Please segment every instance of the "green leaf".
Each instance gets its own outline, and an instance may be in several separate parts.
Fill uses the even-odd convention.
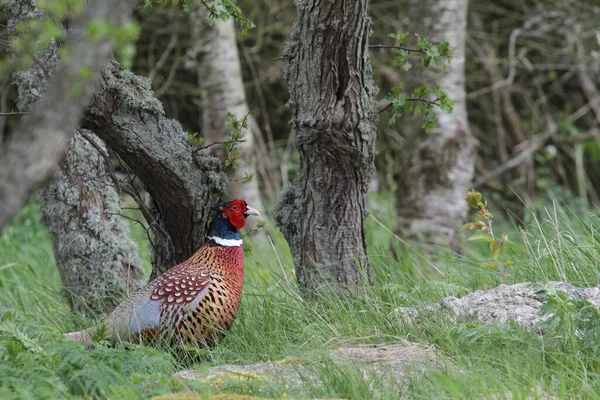
[[[482,198],[482,194],[473,189],[466,194],[465,199],[468,202],[471,207],[476,209],[480,207]]]
[[[494,241],[493,240],[492,236],[490,234],[486,233],[477,233],[468,238],[469,241],[490,242]]]
[[[481,221],[476,221],[478,222],[470,222],[463,225],[459,231],[461,232],[465,231],[476,230],[481,230],[485,228],[486,227],[485,223]]]
[[[389,37],[396,40],[399,44],[403,44],[405,42],[409,35],[409,32],[403,32],[405,33],[401,33],[397,34],[393,33],[388,34],[388,38]]]
[[[89,22],[87,26],[87,33],[90,39],[94,41],[98,41],[104,38],[108,34],[110,27],[108,23],[104,20],[96,18]]]
[[[499,242],[496,240],[492,240],[489,245],[491,254],[492,254],[492,256],[497,262],[499,255],[499,250],[501,246]]]

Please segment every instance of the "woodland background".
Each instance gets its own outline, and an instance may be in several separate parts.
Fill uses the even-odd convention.
[[[469,1],[465,54],[453,54],[466,60],[467,104],[470,128],[478,142],[474,186],[500,195],[506,206],[522,212],[524,201],[555,198],[569,200],[576,198],[597,205],[600,180],[598,137],[600,56],[598,52],[598,5],[593,2],[516,0],[512,1]],[[238,39],[245,89],[250,109],[260,130],[256,135],[257,171],[261,192],[268,205],[273,205],[283,185],[293,179],[295,162],[290,139],[288,95],[283,77],[284,60],[279,59],[285,42],[295,21],[295,9],[291,2],[268,1],[246,4],[242,1],[238,4],[257,27]],[[152,77],[152,84],[169,115],[179,120],[188,132],[202,132],[199,93],[195,84],[197,75],[185,67],[187,53],[195,45],[190,35],[188,17],[178,7],[166,5],[148,15],[138,13],[143,29],[133,68],[136,73]],[[371,44],[391,44],[388,34],[407,31],[409,1],[370,1],[369,10],[373,22]],[[390,126],[384,113],[378,126],[377,189],[394,190],[393,171],[398,162],[394,157],[394,149],[402,145],[402,123]],[[392,86],[402,85],[412,72],[392,68],[394,52],[383,49],[371,49],[375,82],[380,89],[378,98],[383,98]],[[546,120],[551,120],[557,126],[551,137],[546,136]],[[518,163],[506,163],[523,153]]]
[[[502,277],[493,269],[480,268],[491,260],[487,244],[468,242],[457,229],[469,220],[466,202],[462,203],[442,239],[430,240],[439,232],[435,217],[424,231],[412,232],[402,229],[403,174],[415,153],[406,154],[411,138],[436,137],[414,128],[414,119],[400,117],[391,125],[392,109],[382,111],[377,127],[375,172],[370,186],[366,234],[374,283],[366,300],[333,295],[315,303],[305,301],[294,279],[292,257],[271,216],[283,188],[297,176],[299,161],[290,127],[289,94],[284,75],[284,48],[297,16],[293,2],[277,0],[238,1],[238,5],[255,27],[236,37],[247,104],[251,150],[241,152],[241,173],[255,168],[256,178],[238,190],[256,187],[268,222],[262,233],[250,239],[255,248],[247,257],[248,278],[241,315],[227,339],[214,350],[185,355],[139,346],[116,348],[101,345],[89,352],[74,343],[53,341],[62,332],[82,328],[101,318],[103,309],[72,301],[62,288],[95,278],[70,276],[51,246],[52,224],[43,215],[44,196],[35,195],[0,238],[0,377],[0,398],[152,396],[193,389],[205,395],[284,397],[407,398],[487,398],[569,396],[594,398],[600,391],[597,341],[600,330],[600,313],[552,294],[549,308],[558,314],[543,337],[516,324],[481,324],[470,319],[446,320],[436,314],[424,317],[419,323],[407,324],[395,317],[398,307],[415,306],[496,286],[500,283],[566,281],[581,286],[596,286],[600,281],[600,236],[597,232],[600,201],[600,2],[571,0],[471,0],[468,5],[465,46],[452,54],[458,62],[464,62],[468,128],[475,138],[473,179],[466,187],[482,191],[495,215],[495,231],[508,233],[510,265]],[[191,142],[206,138],[198,147],[225,140],[223,131],[210,133],[206,91],[210,84],[201,68],[206,47],[198,46],[206,15],[184,12],[177,2],[159,2],[150,9],[137,7],[133,15],[141,29],[130,68],[135,74],[149,78],[153,94],[163,105],[167,117],[179,121]],[[433,349],[438,359],[422,372],[411,371],[404,380],[385,380],[386,373],[366,375],[352,365],[319,356],[330,349],[350,344],[381,345],[405,340]],[[283,360],[307,367],[302,389],[294,393],[285,382],[224,376],[192,383],[171,376],[174,371],[184,368]],[[146,196],[143,185],[132,179],[114,218],[127,223],[140,255],[135,261],[140,281],[126,284],[142,285],[155,264],[176,259],[170,248],[154,248],[147,238],[151,215],[139,209],[135,196]],[[436,7],[417,8],[443,2],[372,0],[367,8],[373,24],[369,44],[392,45],[391,33],[419,33],[414,14],[415,7],[422,18],[436,21]],[[407,71],[393,66],[395,49],[370,48],[379,109],[385,108],[385,96],[395,87],[412,92],[419,69],[419,60]],[[9,74],[0,83],[0,150],[10,141],[21,119],[17,87]],[[131,172],[110,153],[115,174],[121,179]],[[428,200],[416,197],[415,201],[427,218]],[[104,297],[102,307],[112,308],[111,296]],[[9,57],[8,36],[1,56]],[[98,156],[93,162],[102,166],[106,160]],[[267,232],[275,243],[264,242]],[[0,15],[5,27],[8,15]]]
[[[522,211],[524,202],[541,198],[577,199],[599,205],[599,173],[598,125],[600,118],[598,31],[598,5],[593,2],[505,0],[492,3],[474,0],[469,2],[465,53],[452,55],[466,60],[466,83],[469,126],[477,140],[477,157],[474,186],[499,194],[511,209]],[[288,94],[283,77],[282,49],[295,21],[295,9],[290,1],[260,1],[247,4],[242,1],[238,5],[257,27],[237,36],[245,90],[249,108],[256,121],[254,133],[258,184],[267,208],[274,205],[282,187],[294,177],[295,156],[292,147],[289,124]],[[166,2],[149,10],[138,9],[134,14],[142,29],[132,67],[135,73],[150,78],[156,97],[163,103],[168,116],[181,122],[187,133],[202,132],[201,96],[196,69],[190,62],[190,54],[195,48],[191,17],[177,5]],[[402,146],[402,124],[388,125],[389,117],[384,112],[378,126],[376,189],[394,190],[395,148]],[[373,22],[371,44],[392,44],[387,34],[407,31],[409,2],[373,0],[368,7]],[[412,72],[392,67],[394,52],[386,49],[371,49],[374,76],[381,100],[393,86],[402,86]],[[2,113],[16,111],[16,87],[6,78],[0,93]],[[6,142],[19,116],[4,116],[0,122],[0,135]],[[555,125],[550,136],[545,130],[548,119]]]

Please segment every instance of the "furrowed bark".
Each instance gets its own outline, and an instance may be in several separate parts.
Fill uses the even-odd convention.
[[[454,110],[448,115],[436,107],[437,128],[428,134],[421,128],[422,117],[405,117],[401,121],[406,140],[399,154],[395,158],[400,161],[397,176],[396,204],[398,215],[398,230],[410,235],[425,235],[430,242],[448,243],[453,237],[461,223],[465,221],[469,208],[463,198],[473,179],[475,154],[475,140],[470,132],[467,117],[464,64],[467,9],[468,2],[455,0],[414,0],[410,9],[410,22],[407,31],[431,38],[432,44],[447,40],[456,55],[445,72],[433,67],[424,71],[418,64],[407,73],[406,92],[424,84],[438,85],[454,102]]]
[[[286,71],[292,114],[292,125],[295,135],[294,144],[300,155],[299,171],[294,182],[283,190],[276,212],[277,223],[289,243],[294,259],[299,285],[309,293],[315,291],[342,291],[359,287],[370,281],[371,269],[367,259],[364,220],[367,214],[366,193],[373,169],[376,114],[373,107],[376,90],[373,84],[368,47],[370,20],[367,14],[367,0],[340,0],[324,2],[313,0],[297,0],[298,20],[284,53],[289,62]]]
[[[217,158],[200,154],[188,143],[186,134],[178,122],[166,118],[162,104],[154,97],[148,80],[123,69],[116,61],[111,61],[101,77],[98,89],[93,95],[84,117],[83,126],[95,132],[127,165],[144,186],[151,198],[150,203],[146,205],[142,199],[136,199],[142,208],[148,207],[145,217],[154,234],[153,249],[153,277],[168,268],[189,258],[203,241],[210,215],[210,210],[218,201],[227,184],[227,179]]]
[[[148,276],[139,257],[137,244],[131,239],[128,223],[120,216],[120,197],[110,175],[109,159],[103,142],[90,131],[82,131],[73,137],[55,180],[42,191],[44,219],[52,238],[54,254],[63,285],[63,293],[73,308],[83,313],[96,313],[111,310],[127,295],[144,286]]]
[[[4,228],[17,213],[33,192],[53,177],[57,170],[59,162],[78,123],[83,109],[95,87],[99,75],[111,53],[112,47],[110,40],[93,40],[88,37],[87,30],[88,24],[95,19],[101,19],[118,26],[127,19],[137,1],[131,0],[106,0],[88,2],[82,14],[74,19],[70,26],[68,38],[65,44],[75,49],[68,62],[61,62],[49,83],[43,97],[25,117],[4,148],[0,163],[0,230]],[[36,17],[32,9],[34,1],[26,1],[12,0],[5,5],[15,20]],[[89,68],[90,75],[86,79],[81,72],[83,68]]]
[[[232,113],[239,119],[246,117],[249,113],[243,82],[240,62],[236,40],[236,32],[233,18],[223,21],[217,19],[209,26],[206,22],[208,14],[205,7],[199,5],[192,12],[190,16],[192,24],[193,36],[196,46],[193,51],[199,86],[202,93],[201,109],[202,119],[202,136],[207,144],[224,141],[230,133],[227,124],[229,120],[228,113]],[[244,142],[238,144],[237,148],[240,152],[239,167],[233,174],[238,176],[230,183],[227,189],[227,195],[231,198],[243,198],[263,215],[265,214],[256,177],[250,181],[244,181],[242,177],[255,172],[255,157],[253,132],[248,121],[249,127],[244,136]],[[214,146],[209,150],[224,161],[225,155],[218,152],[219,147]]]

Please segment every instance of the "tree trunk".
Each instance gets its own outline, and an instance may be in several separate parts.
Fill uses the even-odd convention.
[[[94,94],[84,116],[83,127],[94,131],[127,165],[144,186],[150,196],[150,202],[146,203],[141,197],[136,199],[154,235],[153,246],[153,277],[170,267],[189,258],[203,242],[213,207],[226,187],[227,181],[217,158],[201,154],[188,143],[185,132],[177,121],[167,119],[162,105],[154,96],[148,80],[123,69],[113,60],[102,74],[98,89]]]
[[[128,224],[119,217],[120,208],[117,190],[108,175],[107,165],[109,161],[103,143],[90,131],[83,134],[76,134],[69,142],[67,153],[61,162],[57,176],[42,192],[42,205],[44,212],[44,221],[51,235],[56,263],[62,282],[64,295],[73,308],[81,312],[99,312],[114,308],[126,293],[141,287],[146,283],[147,275],[138,256],[137,244],[130,238]],[[28,70],[15,74],[15,81],[19,92],[18,105],[21,111],[31,110],[45,91],[59,61],[57,44],[53,42],[43,52]],[[33,3],[20,3],[19,13],[13,13],[11,25],[20,19],[40,16]]]
[[[197,60],[196,67],[201,93],[202,136],[207,144],[224,141],[229,133],[228,123],[230,119],[227,113],[232,113],[239,119],[246,117],[249,113],[242,76],[240,62],[236,40],[236,33],[233,17],[225,21],[217,19],[209,26],[206,22],[207,12],[205,7],[198,5],[191,15],[193,35],[196,46],[193,50],[193,55]],[[243,198],[264,216],[264,210],[256,177],[250,181],[242,180],[246,175],[254,173],[256,161],[255,157],[253,132],[248,121],[249,127],[244,137],[244,142],[238,145],[241,156],[238,162],[239,166],[226,192],[230,198]],[[215,146],[210,148],[213,154],[224,160],[224,154],[219,153],[219,147]]]
[[[120,215],[120,204],[117,189],[109,176],[110,161],[103,143],[90,131],[81,131],[71,139],[67,153],[61,163],[61,167],[54,181],[42,191],[44,221],[51,235],[56,262],[62,281],[64,294],[74,309],[84,313],[89,311],[100,312],[111,310],[120,303],[123,297],[144,286],[147,282],[148,275],[144,269],[138,254],[137,244],[131,239],[128,224]]]
[[[59,64],[42,97],[29,112],[13,134],[11,140],[4,148],[0,159],[0,230],[4,228],[22,207],[32,193],[53,177],[81,116],[81,111],[85,106],[95,87],[99,75],[112,51],[112,43],[109,37],[95,41],[88,33],[89,24],[96,20],[103,20],[110,24],[119,26],[127,20],[137,1],[131,0],[106,0],[87,2],[83,13],[72,20],[65,45],[75,50],[68,61]],[[5,7],[13,21],[39,17],[34,0],[13,0],[6,3]],[[81,72],[85,69],[89,72],[89,77]],[[33,93],[29,95],[39,97],[41,93]]]
[[[425,71],[417,64],[407,73],[406,92],[411,91],[422,84],[438,85],[454,102],[454,108],[451,114],[446,114],[436,107],[437,129],[428,134],[421,128],[422,118],[405,116],[401,121],[405,142],[401,151],[395,158],[399,161],[399,170],[396,176],[397,187],[396,196],[399,230],[410,235],[425,235],[431,242],[448,243],[466,217],[468,209],[464,196],[473,179],[475,155],[474,151],[475,141],[469,129],[467,117],[464,67],[465,63],[465,44],[467,9],[468,2],[456,0],[413,0],[409,15],[410,22],[407,31],[429,37],[434,44],[448,40],[455,56],[445,72],[433,67]]]
[[[368,47],[370,20],[367,14],[367,0],[341,0],[322,2],[314,0],[297,0],[298,21],[284,53],[289,62],[286,72],[292,112],[292,125],[295,135],[294,144],[300,155],[299,172],[294,182],[283,190],[277,209],[276,220],[290,246],[294,259],[299,285],[309,293],[316,291],[341,291],[359,287],[371,280],[371,269],[367,259],[364,220],[367,214],[366,193],[373,169],[376,113],[374,109],[375,88],[373,84]]]

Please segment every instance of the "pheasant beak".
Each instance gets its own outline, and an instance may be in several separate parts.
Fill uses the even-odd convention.
[[[260,217],[260,213],[255,209],[249,206],[247,206],[247,211],[243,213],[246,218],[249,216],[255,216]]]

